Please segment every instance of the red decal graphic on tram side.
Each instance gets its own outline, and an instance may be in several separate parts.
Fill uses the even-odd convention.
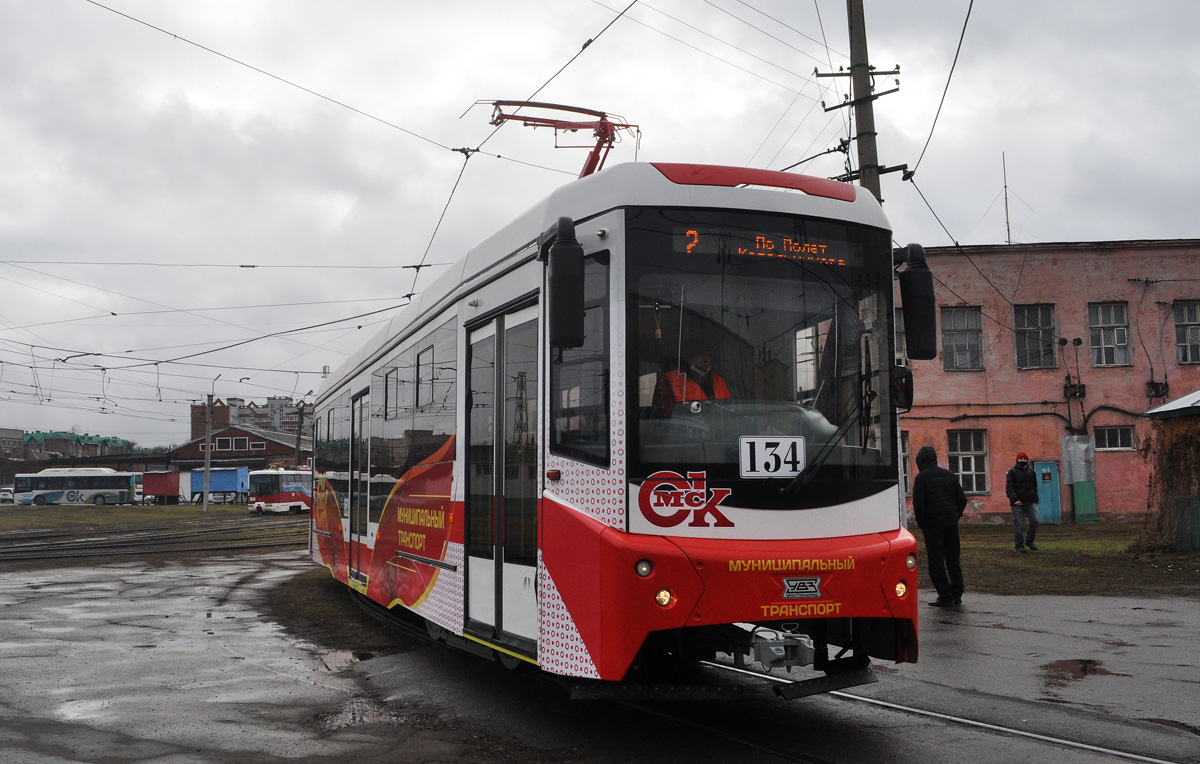
[[[719,488],[707,489],[706,472],[688,472],[686,478],[672,471],[659,471],[648,477],[638,490],[638,503],[641,513],[649,522],[658,527],[669,528],[682,524],[691,517],[688,527],[733,527],[734,523],[719,511],[719,506],[731,493],[731,489]]]
[[[367,593],[370,598],[389,606],[397,601],[410,608],[421,604],[429,594],[441,569],[420,560],[445,561],[448,544],[457,526],[461,525],[452,506],[451,489],[455,438],[451,436],[438,451],[403,475],[392,488],[381,517],[370,566],[371,574]]]
[[[348,582],[348,557],[341,519],[341,512],[337,492],[326,478],[318,476],[314,486],[312,513],[314,526],[319,532],[317,542],[321,562],[328,566],[336,579],[344,583]]]

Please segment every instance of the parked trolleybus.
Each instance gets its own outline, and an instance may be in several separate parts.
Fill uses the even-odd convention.
[[[136,473],[120,472],[107,468],[50,468],[34,474],[19,474],[15,476],[14,492],[16,504],[25,505],[64,505],[81,504],[104,505],[136,503]]]
[[[706,659],[788,668],[800,682],[775,689],[789,698],[872,681],[869,659],[914,663],[917,657],[916,542],[907,529],[899,476],[896,408],[911,405],[912,375],[896,359],[894,280],[898,268],[911,358],[934,357],[932,279],[918,245],[893,252],[888,222],[871,194],[849,185],[782,172],[698,165],[629,163],[571,182],[472,249],[329,380],[317,399],[311,555],[356,592],[427,629],[432,638],[492,654],[509,665],[532,664],[565,680],[576,698],[619,691],[653,695],[666,669],[687,669],[687,692],[702,692]]]
[[[291,513],[310,512],[312,503],[312,472],[308,470],[274,468],[270,469],[249,471],[248,496],[249,511],[255,513]]]

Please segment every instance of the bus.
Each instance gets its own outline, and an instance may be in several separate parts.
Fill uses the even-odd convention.
[[[312,472],[308,470],[273,468],[269,469],[249,471],[248,479],[248,495],[249,512],[258,514],[271,513],[306,513],[311,510],[312,496]]]
[[[14,491],[16,503],[20,505],[68,505],[89,504],[98,506],[136,503],[136,474],[131,472],[121,472],[108,468],[49,468],[37,473],[15,475]]]
[[[573,697],[703,692],[711,660],[792,670],[797,681],[773,688],[781,697],[796,697],[874,681],[870,660],[917,661],[917,542],[908,530],[900,474],[897,412],[912,404],[912,373],[897,357],[895,281],[899,280],[907,357],[934,358],[932,277],[919,244],[893,250],[889,225],[873,195],[851,185],[788,173],[737,167],[633,162],[572,181],[471,250],[329,378],[317,397],[314,421],[315,477],[309,553],[360,598],[450,644],[493,656],[508,666],[532,665],[566,683]]]

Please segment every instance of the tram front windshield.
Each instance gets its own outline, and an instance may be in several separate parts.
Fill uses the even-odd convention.
[[[710,484],[733,488],[729,504],[758,508],[822,506],[869,496],[896,483],[896,442],[889,391],[893,328],[891,251],[887,231],[828,220],[778,215],[669,209],[627,210],[627,319],[629,326],[628,390],[637,405],[631,409],[629,475],[636,481],[660,471],[704,472]]]
[[[280,474],[276,473],[267,473],[265,474],[251,474],[249,478],[249,494],[255,496],[269,496],[280,492]]]

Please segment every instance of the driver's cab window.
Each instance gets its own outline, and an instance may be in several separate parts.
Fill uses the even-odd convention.
[[[584,272],[585,340],[582,347],[552,350],[550,376],[551,385],[550,402],[551,434],[550,449],[553,453],[603,467],[610,466],[610,416],[609,411],[610,389],[609,316],[609,252],[590,253],[585,260]]]

